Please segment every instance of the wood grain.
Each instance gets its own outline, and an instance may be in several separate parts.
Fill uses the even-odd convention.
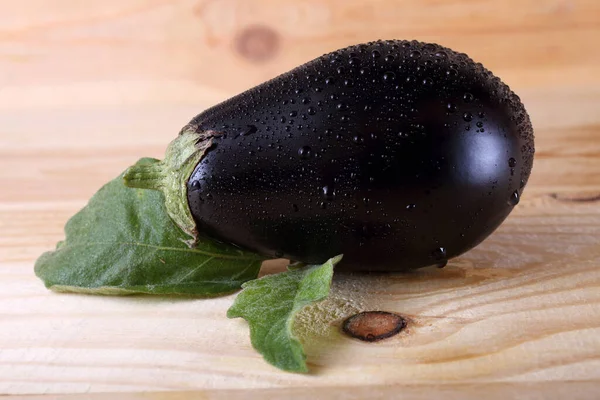
[[[431,385],[379,385],[356,387],[281,388],[271,389],[239,390],[203,390],[191,392],[180,392],[176,391],[145,393],[112,393],[92,394],[7,396],[6,400],[46,400],[50,399],[63,400],[111,400],[115,398],[133,400],[183,400],[191,398],[203,400],[247,400],[252,399],[277,400],[281,399],[296,400],[330,398],[348,400],[361,400],[365,399],[382,400],[393,398],[424,400],[435,398],[442,398],[452,400],[470,398],[483,398],[491,400],[519,399],[538,400],[555,398],[559,399],[586,400],[596,400],[597,385],[593,382],[587,381],[573,381],[569,382],[519,383],[493,383],[479,384],[475,383]]]
[[[600,39],[600,2],[595,0],[563,1],[514,0],[488,1],[228,0],[212,1],[120,0],[89,3],[72,0],[0,0],[0,349],[0,394],[25,394],[127,392],[138,398],[151,398],[153,392],[173,391],[172,398],[356,398],[387,398],[401,392],[408,398],[514,398],[596,398],[600,385],[600,55],[594,48]],[[202,109],[334,48],[380,38],[412,38],[437,42],[465,52],[486,65],[518,92],[529,110],[536,132],[536,158],[533,175],[516,212],[489,239],[442,270],[426,269],[403,276],[369,276],[337,275],[331,299],[304,312],[296,327],[306,345],[311,375],[288,375],[268,366],[251,348],[245,323],[224,318],[234,296],[208,300],[142,297],[110,298],[47,293],[32,271],[34,259],[61,239],[64,222],[103,184],[141,156],[159,157],[181,126]],[[399,336],[377,343],[360,343],[339,333],[342,318],[361,310],[388,310],[406,316],[409,326]],[[262,273],[281,271],[283,262],[271,262]],[[231,393],[223,389],[254,389]]]

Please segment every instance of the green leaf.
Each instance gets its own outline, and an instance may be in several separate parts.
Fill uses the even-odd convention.
[[[312,303],[325,299],[328,295],[330,289],[334,265],[340,261],[343,256],[339,255],[320,265],[313,265],[280,273],[276,275],[271,275],[245,283],[242,291],[226,314],[230,318],[242,317],[249,323],[252,346],[262,354],[266,361],[283,370],[294,372],[307,372],[306,358],[301,344],[292,331],[293,322],[296,314],[304,307]]]
[[[157,191],[129,188],[125,186],[122,175],[100,189],[83,209],[71,218],[65,226],[66,240],[58,244],[55,251],[45,253],[36,261],[35,274],[42,279],[47,287],[55,291],[115,295],[142,293],[151,294],[181,294],[207,296],[214,296],[235,291],[245,282],[257,277],[263,257],[207,238],[201,238],[194,249],[186,245],[187,236],[171,219],[165,209],[163,195]],[[149,165],[157,161],[152,159],[141,159],[136,166]]]

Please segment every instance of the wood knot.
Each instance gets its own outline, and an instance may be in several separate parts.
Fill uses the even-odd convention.
[[[279,36],[275,31],[268,27],[264,26],[249,26],[240,31],[235,40],[235,48],[239,54],[248,59],[255,62],[263,62],[273,57],[279,49]]]
[[[404,329],[406,322],[401,316],[393,313],[382,311],[368,311],[355,314],[344,321],[342,328],[344,332],[351,337],[368,342],[374,342],[394,336]]]

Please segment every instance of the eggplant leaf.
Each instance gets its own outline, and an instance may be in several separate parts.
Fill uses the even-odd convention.
[[[201,238],[192,249],[185,243],[189,238],[170,218],[165,208],[163,195],[157,191],[125,187],[122,175],[100,189],[83,209],[71,218],[65,226],[66,239],[58,244],[56,250],[43,254],[36,262],[35,271],[49,289],[56,291],[114,295],[137,294],[179,294],[205,296],[214,296],[234,292],[247,280],[256,279],[263,257],[208,238]],[[147,165],[157,162],[153,159],[142,159],[136,165]]]
[[[340,254],[321,265],[312,265],[288,271],[247,282],[242,285],[243,291],[239,293],[233,305],[228,311],[227,316],[231,318],[242,317],[249,323],[251,340],[253,347],[262,354],[265,360],[280,369],[292,372],[307,372],[306,358],[301,344],[292,331],[293,324],[295,315],[304,307],[310,304],[324,299],[328,296],[332,279],[334,266],[342,259]]]

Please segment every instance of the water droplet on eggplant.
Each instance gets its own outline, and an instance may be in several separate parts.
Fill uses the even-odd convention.
[[[508,202],[510,205],[514,206],[518,204],[520,200],[520,195],[517,189],[511,195]]]
[[[307,146],[304,146],[298,149],[298,155],[299,155],[301,159],[309,159],[312,155],[312,151],[311,147]]]

